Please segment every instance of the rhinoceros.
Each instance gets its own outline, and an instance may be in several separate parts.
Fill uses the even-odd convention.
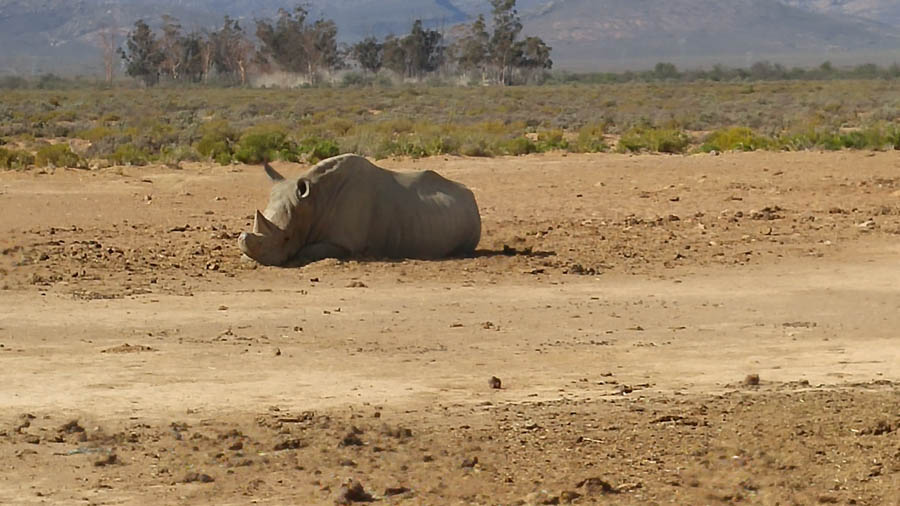
[[[378,167],[362,156],[347,154],[323,160],[298,178],[286,178],[264,162],[265,173],[274,182],[265,212],[256,211],[252,232],[241,233],[238,242],[240,251],[263,265],[305,264],[327,258],[361,257],[430,259],[471,254],[480,240],[481,222],[474,194],[462,184],[449,180],[430,170],[418,172],[396,172]]]

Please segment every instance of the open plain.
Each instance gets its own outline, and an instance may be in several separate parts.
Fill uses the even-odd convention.
[[[260,167],[201,165],[0,172],[0,504],[329,504],[369,500],[390,504],[718,504],[899,504],[900,492],[900,158],[897,152],[758,153],[680,156],[547,153],[522,157],[393,159],[377,162],[392,170],[433,169],[472,188],[481,208],[484,234],[476,257],[438,261],[329,260],[297,268],[265,268],[241,259],[235,240],[266,201],[269,185]],[[306,167],[282,162],[278,170],[294,175]]]

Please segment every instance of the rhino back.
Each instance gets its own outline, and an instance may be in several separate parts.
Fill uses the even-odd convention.
[[[474,196],[465,186],[446,179],[432,171],[412,173],[399,173],[380,168],[360,157],[348,157],[335,166],[328,179],[327,198],[318,206],[317,217],[311,239],[336,244],[355,254],[400,258],[435,258],[472,252],[480,239],[480,218]]]
[[[481,230],[480,217],[474,195],[463,185],[446,179],[431,170],[417,173],[392,173],[395,184],[377,199],[373,214],[368,244],[374,254],[396,257],[423,258],[435,258],[473,252],[478,243]]]

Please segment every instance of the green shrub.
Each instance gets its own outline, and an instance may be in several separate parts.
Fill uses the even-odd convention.
[[[349,72],[344,74],[341,80],[340,86],[345,88],[350,87],[354,87],[369,86],[373,84],[375,80],[375,77],[358,72]]]
[[[719,151],[719,152],[730,151],[753,151],[759,149],[766,149],[772,144],[771,140],[754,132],[750,128],[742,127],[731,127],[731,128],[720,130],[713,132],[706,137],[705,142],[701,145],[700,150],[704,152]]]
[[[429,139],[426,146],[429,156],[448,155],[454,155],[459,153],[462,145],[461,141],[458,137],[448,134],[437,134]]]
[[[389,144],[393,150],[390,154],[401,156],[408,156],[414,158],[420,158],[428,156],[428,151],[421,137],[417,135],[402,135],[395,141]]]
[[[117,165],[129,165],[142,166],[147,164],[149,158],[148,154],[134,145],[134,144],[129,143],[121,145],[116,148],[115,152],[108,156],[109,161]]]
[[[161,121],[149,120],[141,122],[137,127],[128,129],[132,137],[132,143],[138,148],[148,153],[154,154],[158,154],[166,147],[171,147],[178,144],[179,132],[170,124]]]
[[[299,152],[305,153],[308,161],[314,163],[324,159],[339,155],[340,153],[340,148],[336,142],[330,140],[315,138],[308,138],[301,142],[298,148]]]
[[[105,126],[99,126],[77,133],[75,137],[92,142],[97,142],[103,139],[116,135],[113,130]]]
[[[839,134],[840,139],[840,143],[844,148],[853,149],[866,149],[875,150],[896,149],[900,140],[900,130],[896,125],[876,124],[863,129],[846,132]]]
[[[85,165],[83,160],[76,154],[72,152],[68,144],[60,143],[61,144],[47,145],[43,146],[38,149],[36,154],[35,165],[42,167],[73,168],[83,167]]]
[[[187,161],[196,162],[201,160],[200,154],[190,146],[176,146],[178,147],[167,148],[163,149],[160,157],[160,161],[166,164],[175,165],[183,161]]]
[[[556,129],[556,130],[543,131],[538,133],[537,150],[543,152],[554,150],[564,150],[569,148],[569,142],[565,139],[563,130]]]
[[[502,149],[504,153],[516,156],[524,155],[537,152],[537,146],[529,139],[525,137],[518,137],[508,141],[504,144]]]
[[[626,132],[619,141],[618,151],[623,152],[638,152],[645,151],[665,153],[683,153],[690,144],[690,139],[687,134],[682,131],[674,129],[667,129],[640,127],[636,127]]]
[[[267,125],[260,125],[250,129],[241,136],[234,154],[234,158],[242,163],[257,164],[267,160],[281,159],[287,161],[298,161],[297,147],[288,138],[286,131],[279,126]]]
[[[486,143],[483,139],[474,139],[463,143],[460,149],[460,154],[473,157],[492,157],[493,153]]]
[[[569,150],[576,152],[586,152],[591,153],[608,151],[609,147],[604,138],[606,127],[606,123],[592,123],[585,126],[578,130],[578,135],[574,144],[569,144]]]
[[[204,123],[200,128],[201,137],[196,146],[196,151],[204,157],[214,160],[221,165],[225,165],[230,163],[233,155],[233,147],[237,138],[237,134],[231,127],[227,121],[221,120]]]
[[[801,133],[788,133],[782,134],[775,139],[773,146],[781,150],[794,151],[798,151],[807,150],[815,148],[818,142],[818,136],[813,132],[803,132]]]
[[[31,154],[25,151],[17,150],[12,150],[4,148],[0,148],[0,168],[11,169],[24,169],[35,163],[35,157]]]

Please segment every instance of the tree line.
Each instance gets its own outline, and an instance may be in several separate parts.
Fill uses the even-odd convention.
[[[171,16],[163,16],[161,30],[155,31],[143,20],[138,20],[117,52],[124,64],[126,74],[150,87],[162,81],[196,83],[205,82],[212,78],[232,84],[245,85],[251,73],[265,74],[280,71],[304,75],[311,84],[338,70],[357,68],[370,75],[376,75],[386,69],[405,79],[422,79],[432,74],[459,75],[470,80],[507,85],[529,82],[552,66],[551,49],[540,37],[522,36],[523,27],[513,0],[491,0],[491,26],[482,14],[470,25],[462,25],[455,30],[460,34],[449,41],[441,31],[427,28],[421,20],[415,20],[408,34],[402,36],[390,35],[380,40],[371,36],[350,45],[338,43],[338,27],[332,19],[312,19],[306,7],[298,6],[292,10],[280,9],[275,19],[255,19],[252,34],[238,20],[225,16],[223,24],[218,29],[185,32],[179,21]]]

